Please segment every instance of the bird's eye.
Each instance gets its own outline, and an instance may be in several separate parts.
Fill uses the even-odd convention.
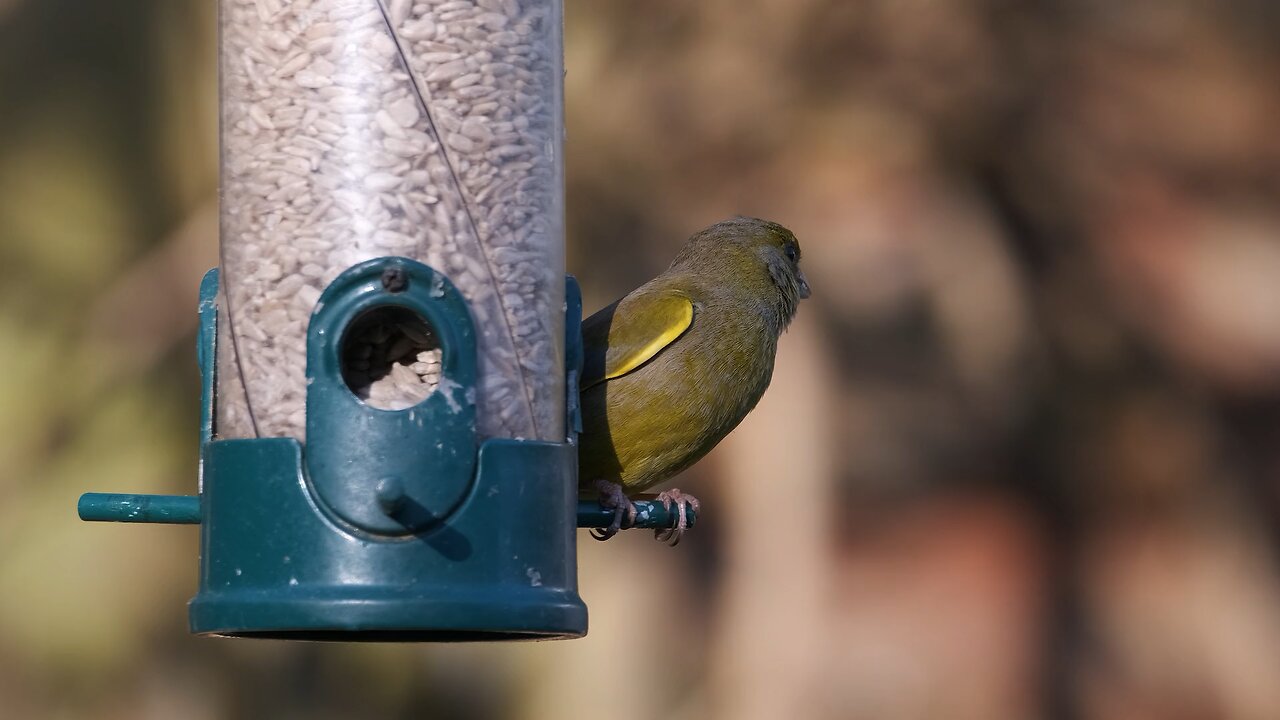
[[[789,260],[794,263],[798,261],[798,248],[792,244],[788,244],[784,246],[784,252]]]

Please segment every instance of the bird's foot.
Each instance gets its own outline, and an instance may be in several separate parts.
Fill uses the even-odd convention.
[[[608,540],[625,527],[629,528],[633,526],[636,518],[637,510],[635,505],[625,494],[620,484],[603,480],[598,480],[595,485],[600,494],[599,501],[602,508],[614,510],[614,518],[610,525],[603,529],[591,529],[591,534],[596,540],[603,541]]]
[[[692,509],[696,514],[700,509],[700,503],[694,496],[684,493],[677,489],[671,489],[660,492],[656,499],[669,511],[673,503],[677,506],[678,520],[676,526],[669,528],[662,528],[655,530],[655,538],[674,547],[679,543],[684,533],[689,527],[686,514],[687,509]]]

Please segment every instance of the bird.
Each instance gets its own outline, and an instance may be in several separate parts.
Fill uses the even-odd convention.
[[[635,522],[636,507],[629,497],[670,479],[700,460],[742,421],[765,393],[772,376],[779,339],[796,314],[800,300],[810,297],[810,287],[800,267],[801,248],[793,232],[776,222],[741,216],[711,225],[691,236],[664,272],[586,319],[582,327],[584,359],[579,385],[582,428],[578,441],[580,495],[597,494],[601,506],[615,511],[611,525],[592,533],[599,540],[607,540]],[[686,510],[699,511],[698,499],[673,487],[656,496],[669,512],[675,503],[679,519],[674,527],[654,531],[658,540],[675,546],[688,528]]]

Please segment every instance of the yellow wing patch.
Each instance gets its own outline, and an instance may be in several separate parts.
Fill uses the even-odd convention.
[[[669,296],[652,303],[653,307],[645,308],[646,313],[653,313],[650,319],[655,321],[656,327],[645,327],[654,332],[646,343],[625,345],[619,342],[619,352],[616,357],[612,351],[614,347],[614,332],[610,332],[610,350],[607,361],[605,379],[613,379],[627,374],[644,364],[664,348],[681,336],[691,325],[694,313],[693,307],[690,301],[683,297]],[[647,326],[652,323],[641,323]]]
[[[694,313],[693,303],[682,294],[643,292],[628,297],[594,315],[584,323],[584,340],[586,355],[586,364],[581,386],[582,390],[605,381],[623,376],[639,368],[684,334],[692,324]]]

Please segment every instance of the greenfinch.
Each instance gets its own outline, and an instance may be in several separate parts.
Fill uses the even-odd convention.
[[[706,455],[754,408],[770,383],[779,337],[795,315],[799,301],[811,292],[800,266],[801,250],[793,233],[778,223],[740,216],[711,226],[692,236],[665,272],[587,319],[583,324],[584,364],[580,385],[583,428],[579,440],[579,473],[582,493],[598,492],[602,506],[615,511],[613,523],[594,536],[604,541],[635,521],[635,507],[628,495],[643,491],[678,474]],[[698,510],[698,500],[673,488],[657,495],[666,508],[678,505],[678,526],[656,532],[657,538],[676,545],[686,529],[686,509]]]

